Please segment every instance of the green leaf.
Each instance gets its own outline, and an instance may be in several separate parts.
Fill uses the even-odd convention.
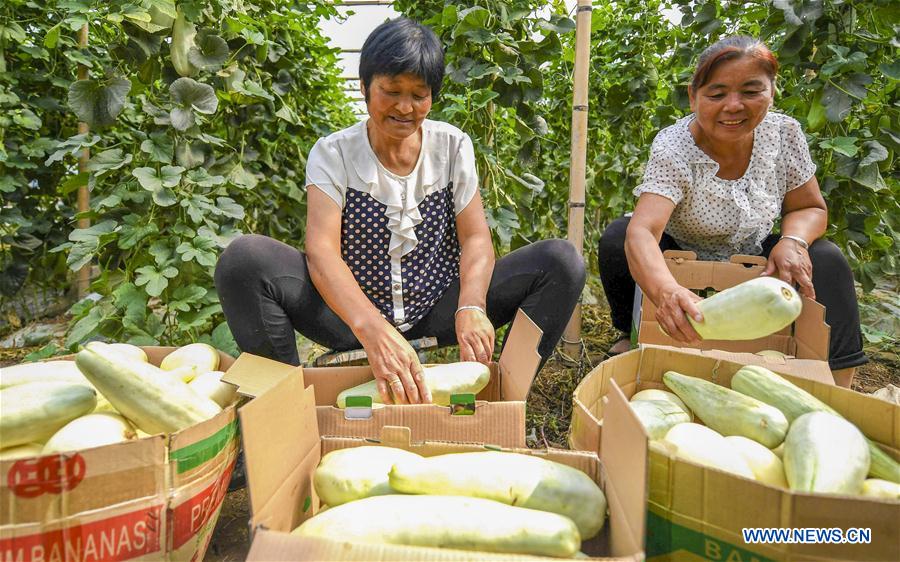
[[[152,193],[153,200],[157,205],[165,207],[175,204],[177,201],[175,194],[170,188],[177,186],[181,180],[181,175],[185,168],[178,166],[163,166],[159,172],[152,168],[146,167],[138,168],[132,171],[132,175],[137,178],[141,186]]]
[[[216,112],[218,105],[218,100],[214,90],[211,86],[198,82],[191,78],[183,77],[174,81],[169,88],[173,101],[178,105],[169,112],[172,126],[181,131],[185,131],[195,124],[195,112],[206,114],[212,114]]]
[[[149,154],[151,160],[159,163],[168,164],[172,161],[174,150],[174,141],[169,135],[160,132],[150,134],[149,138],[143,141],[140,146],[141,151]]]
[[[221,313],[222,309],[221,304],[214,304],[203,308],[197,311],[192,311],[184,313],[178,314],[178,323],[179,329],[186,331],[187,330],[201,327],[208,322],[217,314]]]
[[[205,161],[206,157],[203,144],[189,141],[180,141],[176,147],[175,154],[177,164],[187,169],[192,169],[202,165]]]
[[[492,100],[499,96],[498,92],[493,90],[483,89],[475,92],[471,95],[473,105],[477,108],[484,108]]]
[[[241,353],[226,322],[221,322],[212,332],[210,341],[208,343],[214,347],[236,358]]]
[[[93,127],[101,127],[113,124],[124,107],[126,98],[131,86],[130,80],[120,77],[114,77],[106,80],[78,80],[72,83],[69,89],[68,100],[69,105],[80,120]]]
[[[853,181],[871,189],[875,191],[880,191],[886,189],[887,187],[883,178],[881,175],[877,165],[878,164],[872,164],[858,166],[856,172],[852,177]]]
[[[95,305],[85,316],[76,322],[69,332],[66,339],[66,347],[70,348],[74,346],[85,342],[98,331],[100,325],[105,319],[103,312],[100,306]]]
[[[858,153],[859,149],[856,145],[857,137],[835,137],[833,138],[824,140],[819,143],[819,147],[830,149],[836,152],[852,158]]]
[[[840,123],[850,112],[852,105],[852,99],[848,94],[829,83],[823,88],[822,105],[825,107],[827,120],[834,123]]]
[[[13,122],[22,127],[31,130],[39,130],[42,125],[42,121],[34,112],[27,108],[23,108],[13,114]]]
[[[299,117],[289,105],[285,104],[274,114],[278,117],[292,124],[296,125],[300,125],[301,121]]]
[[[206,289],[197,285],[190,285],[181,287],[173,291],[172,298],[168,303],[169,308],[182,312],[187,312],[193,309],[191,305],[202,304],[202,299],[208,292]]]
[[[250,80],[245,80],[234,85],[234,87],[236,92],[253,97],[266,99],[271,101],[275,99],[273,96],[258,84]]]
[[[119,310],[124,310],[123,321],[130,321],[142,325],[147,315],[147,302],[144,292],[131,282],[125,282],[118,286],[112,293],[115,305]]]
[[[214,242],[208,239],[202,238],[198,238],[188,242],[182,242],[176,249],[176,253],[180,254],[182,262],[194,261],[203,266],[208,267],[214,267],[217,260],[217,255],[214,250],[215,246]]]
[[[576,26],[575,21],[570,18],[554,14],[550,16],[550,21],[542,20],[538,20],[538,27],[545,30],[562,34],[568,33],[574,30]]]
[[[458,11],[458,20],[459,22],[452,32],[452,38],[455,39],[459,36],[467,32],[475,30],[485,30],[490,13],[486,8],[477,6]]]
[[[810,132],[816,132],[826,123],[826,111],[821,102],[821,95],[817,94],[810,105],[809,108],[806,120],[807,124],[807,130]]]
[[[185,179],[187,182],[202,186],[203,187],[211,187],[224,184],[227,179],[223,176],[217,175],[213,176],[204,168],[199,168],[190,171],[186,174]]]
[[[890,63],[883,63],[878,66],[879,70],[887,77],[892,80],[900,80],[900,60],[895,60]]]
[[[65,195],[71,193],[81,187],[88,185],[88,179],[90,174],[87,172],[84,172],[68,177],[57,186],[57,190],[60,194]]]
[[[867,166],[871,164],[883,161],[887,159],[889,155],[887,149],[877,141],[866,141],[864,144],[869,150],[865,157],[859,162],[859,167]]]
[[[258,180],[254,174],[244,169],[244,168],[239,161],[232,169],[227,179],[233,184],[246,189],[252,189],[257,186]]]
[[[218,197],[216,200],[217,207],[224,215],[235,219],[242,220],[245,215],[245,211],[243,207],[232,199],[228,197]]]
[[[127,154],[123,155],[123,150],[119,148],[102,151],[92,156],[87,165],[87,170],[99,176],[110,170],[116,170],[131,162],[133,158],[131,154]]]
[[[141,216],[135,214],[131,214],[124,217],[124,223],[121,227],[118,239],[118,247],[121,249],[129,249],[134,247],[142,240],[148,236],[155,234],[159,232],[157,225],[153,222],[148,222]]]
[[[212,30],[200,30],[195,39],[195,46],[190,49],[188,53],[188,59],[191,64],[201,70],[214,71],[222,67],[229,57],[229,49],[227,44],[223,38],[217,35]]]
[[[159,297],[169,284],[169,279],[176,277],[179,271],[175,268],[170,266],[160,270],[153,266],[147,265],[136,270],[137,276],[135,283],[138,287],[145,286],[146,293],[152,297]]]

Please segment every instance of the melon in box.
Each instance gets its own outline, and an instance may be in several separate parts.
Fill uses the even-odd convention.
[[[768,484],[677,458],[661,447],[650,445],[644,432],[625,449],[625,455],[649,451],[649,492],[647,505],[647,555],[649,560],[699,559],[726,560],[900,560],[900,501],[856,495],[829,495],[793,492],[780,485]],[[596,451],[606,446],[607,434],[614,432],[611,404],[649,388],[666,389],[663,379],[666,372],[675,371],[729,388],[743,364],[737,360],[745,354],[720,354],[715,357],[699,350],[648,345],[603,362],[584,378],[574,392],[570,444],[574,449]],[[900,406],[841,388],[782,373],[783,378],[816,397],[852,423],[892,458],[900,460]],[[872,541],[865,544],[757,544],[744,542],[742,528],[781,528],[870,529]]]

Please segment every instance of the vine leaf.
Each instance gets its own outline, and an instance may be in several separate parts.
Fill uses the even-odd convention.
[[[188,59],[191,64],[200,69],[210,71],[219,70],[228,59],[229,55],[229,48],[225,40],[210,30],[200,30],[195,39],[195,45],[188,51]]]
[[[145,290],[147,294],[153,297],[159,297],[168,286],[170,279],[178,275],[178,270],[174,267],[170,266],[159,269],[151,265],[147,265],[136,270],[137,276],[135,282],[137,286],[145,286]]]
[[[100,176],[108,171],[119,169],[132,161],[133,157],[131,154],[124,154],[122,149],[117,148],[100,152],[91,157],[87,164],[87,170],[94,173],[96,176]]]
[[[68,103],[79,119],[92,127],[101,127],[113,124],[124,107],[127,96],[131,88],[131,81],[118,75],[105,80],[77,80],[70,85],[68,95]]]
[[[147,153],[152,161],[166,164],[170,163],[173,157],[174,149],[174,141],[166,134],[157,132],[150,134],[149,138],[143,141],[140,146],[141,151]]]
[[[195,112],[206,114],[212,114],[216,112],[218,105],[218,100],[212,87],[187,77],[183,77],[176,80],[171,84],[169,89],[173,100],[177,105],[169,113],[172,126],[177,130],[184,131],[193,126],[195,122]]]

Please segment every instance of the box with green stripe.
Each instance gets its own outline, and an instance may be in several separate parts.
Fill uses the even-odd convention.
[[[646,452],[647,465],[631,461],[636,478],[647,475],[646,526],[646,556],[650,561],[699,560],[746,562],[766,562],[780,560],[836,561],[841,560],[900,561],[900,501],[854,495],[801,493],[679,458],[658,441],[651,441],[644,430],[624,449],[625,455]],[[762,359],[755,355],[649,345],[645,346],[603,362],[583,379],[573,394],[573,416],[569,438],[573,449],[601,452],[614,429],[614,406],[647,389],[666,389],[662,375],[671,370],[731,388],[732,378],[743,366]],[[780,371],[776,362],[768,368],[837,411],[889,455],[900,459],[900,406],[876,398]],[[870,543],[804,542],[761,543],[744,539],[743,529],[839,529],[844,532],[851,528],[872,530]],[[791,359],[794,373],[812,375],[819,369],[805,370],[802,360]],[[634,411],[626,405],[620,412],[637,421]]]

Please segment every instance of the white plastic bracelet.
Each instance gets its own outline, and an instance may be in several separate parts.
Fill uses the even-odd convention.
[[[475,310],[479,311],[486,316],[486,310],[480,306],[474,305],[465,305],[461,306],[456,310],[455,315],[458,315],[459,312],[466,310]]]
[[[809,244],[803,239],[797,236],[791,235],[782,235],[779,239],[789,239],[794,241],[801,245],[805,249],[809,250]]]

